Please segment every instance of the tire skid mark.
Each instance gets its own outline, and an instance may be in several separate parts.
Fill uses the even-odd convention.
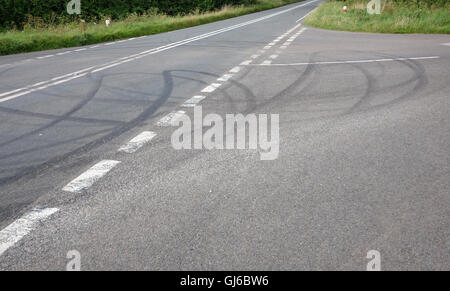
[[[18,173],[12,176],[0,178],[0,185],[4,185],[26,177],[32,177],[42,173],[44,171],[51,168],[65,160],[71,157],[80,155],[86,152],[94,149],[110,141],[133,128],[153,115],[167,100],[170,96],[173,90],[173,80],[171,75],[171,71],[163,71],[162,75],[163,77],[164,87],[160,97],[135,118],[128,122],[120,125],[110,130],[109,133],[97,139],[83,145],[67,153],[60,155],[54,157],[41,164],[29,167]],[[103,75],[102,80],[109,75]],[[97,92],[100,87],[93,91]]]
[[[104,133],[108,132],[112,129],[104,129],[98,131],[81,136],[73,138],[68,139],[63,141],[59,141],[41,146],[36,147],[18,152],[2,156],[0,156],[0,160],[1,160],[30,153],[34,151],[51,148],[69,143],[78,141],[87,138],[91,137]],[[6,164],[2,164],[2,166],[8,165]],[[26,167],[22,168],[25,169]],[[14,163],[16,162],[11,162]]]
[[[100,89],[103,81],[103,76],[101,79],[95,82],[95,86],[87,95],[84,99],[73,107],[67,112],[46,125],[42,126],[27,133],[23,134],[8,141],[0,143],[0,147],[7,145],[19,140],[38,133],[50,128],[66,120],[72,115],[80,110],[88,103],[92,100]]]
[[[420,62],[412,60],[403,60],[398,62],[408,67],[412,71],[414,76],[403,82],[390,86],[386,88],[372,88],[370,83],[368,87],[365,95],[361,97],[360,101],[356,103],[353,107],[348,110],[348,114],[358,111],[365,111],[369,109],[375,109],[390,105],[399,102],[405,98],[412,97],[425,87],[428,82],[423,65]],[[389,102],[384,103],[373,106],[370,106],[370,99],[378,93],[385,92],[385,91],[395,89],[412,84],[412,83],[417,82],[416,85],[409,90],[405,93],[393,99]],[[362,66],[352,64],[352,66],[362,71],[366,78],[374,79],[366,69],[361,67]],[[396,57],[389,55],[381,55],[384,57]],[[379,65],[382,66],[381,62]]]
[[[301,74],[289,85],[279,92],[263,102],[259,103],[253,108],[245,113],[249,113],[250,111],[258,109],[271,104],[287,97],[291,97],[291,93],[293,92],[300,86],[307,82],[312,83],[314,80],[314,73],[316,69],[314,65],[308,64]],[[317,54],[318,53],[314,53],[310,56],[309,61],[311,62],[313,61]]]
[[[44,113],[40,113],[27,111],[3,107],[0,106],[0,111],[6,113],[22,116],[37,118],[54,120],[60,117],[59,115],[48,114]],[[69,121],[70,121],[86,123],[103,124],[110,125],[114,125],[118,124],[123,123],[122,121],[110,120],[90,118],[80,117],[69,117],[65,119]]]

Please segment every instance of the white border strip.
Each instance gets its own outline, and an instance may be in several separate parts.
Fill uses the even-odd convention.
[[[119,148],[118,152],[133,153],[135,152],[147,143],[151,141],[157,134],[154,132],[148,131],[144,131],[137,136],[131,140],[126,144]]]
[[[39,223],[58,211],[58,208],[51,208],[39,209],[35,208],[0,231],[0,256],[11,247],[18,242],[25,236],[35,229]]]
[[[90,187],[97,181],[106,174],[117,165],[121,162],[118,161],[110,160],[103,160],[98,163],[92,167],[75,179],[65,186],[62,190],[69,192],[80,192]]]
[[[171,126],[173,122],[175,122],[185,115],[187,113],[184,111],[175,111],[177,112],[172,112],[167,115],[161,119],[157,122],[157,126],[165,127],[170,126]]]
[[[433,56],[429,57],[419,57],[403,58],[383,59],[361,60],[338,61],[314,62],[297,63],[283,64],[269,64],[265,63],[261,64],[251,64],[248,66],[295,66],[316,65],[322,65],[343,64],[364,63],[388,62],[402,61],[407,60],[420,60],[437,59],[441,58],[438,56]]]
[[[203,96],[197,95],[199,96],[194,96],[188,100],[184,102],[181,106],[184,107],[194,107],[199,103],[207,97]]]

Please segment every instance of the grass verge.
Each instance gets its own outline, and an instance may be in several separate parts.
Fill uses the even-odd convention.
[[[304,0],[259,0],[256,5],[233,7],[224,7],[220,10],[201,14],[198,13],[184,16],[168,16],[159,14],[138,16],[136,15],[131,16],[121,21],[115,22],[109,27],[105,27],[104,22],[100,24],[89,23],[89,24],[79,22],[50,27],[38,28],[26,28],[22,31],[12,30],[0,34],[0,55],[4,55],[36,51],[62,48],[87,45],[117,40],[132,37],[155,34],[199,25],[269,9],[297,2],[300,2]]]
[[[382,12],[378,15],[371,15],[367,13],[366,7],[370,0],[347,0],[346,2],[338,1],[328,1],[321,4],[317,10],[306,18],[304,22],[308,26],[333,30],[341,30],[359,32],[394,33],[429,33],[450,34],[450,1],[446,4],[438,6],[424,6],[414,5],[413,1],[402,1],[382,0]],[[348,8],[348,13],[343,13],[343,7],[345,4]]]

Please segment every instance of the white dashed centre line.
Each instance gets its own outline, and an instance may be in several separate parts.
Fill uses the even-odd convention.
[[[203,89],[201,92],[206,93],[211,93],[215,91],[215,90],[221,86],[221,84],[219,83],[212,83],[212,84]]]
[[[36,208],[34,209],[12,223],[0,232],[0,256],[7,250],[22,239],[25,236],[35,229],[37,225],[58,211],[59,209],[55,208],[51,208],[39,209]]]
[[[235,73],[237,73],[242,69],[238,66],[233,68],[228,72]]]
[[[92,185],[120,163],[119,161],[109,160],[103,160],[95,165],[75,179],[65,186],[62,190],[69,192],[80,192],[92,186]]]
[[[144,145],[152,140],[157,134],[154,132],[148,131],[144,131],[137,136],[121,147],[120,147],[118,151],[128,153],[134,153]]]
[[[247,61],[243,61],[240,65],[248,65],[253,62],[251,61],[253,60],[245,60]]]
[[[73,52],[74,51],[67,51],[65,52],[57,53],[58,56],[69,54]]]
[[[184,102],[181,106],[184,107],[193,107],[197,105],[200,102],[206,98],[207,97],[203,96],[197,95],[199,96],[194,96],[188,100]]]
[[[217,79],[217,81],[225,82],[232,78],[234,76],[231,74],[224,74],[223,76]]]
[[[157,126],[165,127],[170,126],[184,116],[187,113],[184,111],[179,111],[175,112],[172,112],[167,115],[158,121]]]
[[[54,55],[45,55],[47,56],[37,57],[37,59],[44,59],[54,57]]]

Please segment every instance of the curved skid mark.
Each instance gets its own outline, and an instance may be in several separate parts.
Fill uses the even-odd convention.
[[[88,102],[92,100],[97,93],[101,87],[101,82],[102,84],[103,76],[100,80],[96,81],[95,87],[90,91],[84,99],[73,107],[69,111],[62,115],[57,118],[46,125],[42,126],[27,133],[23,134],[8,141],[0,143],[0,147],[7,145],[24,138],[38,133],[56,125],[57,124],[68,119],[72,115],[83,108]]]

